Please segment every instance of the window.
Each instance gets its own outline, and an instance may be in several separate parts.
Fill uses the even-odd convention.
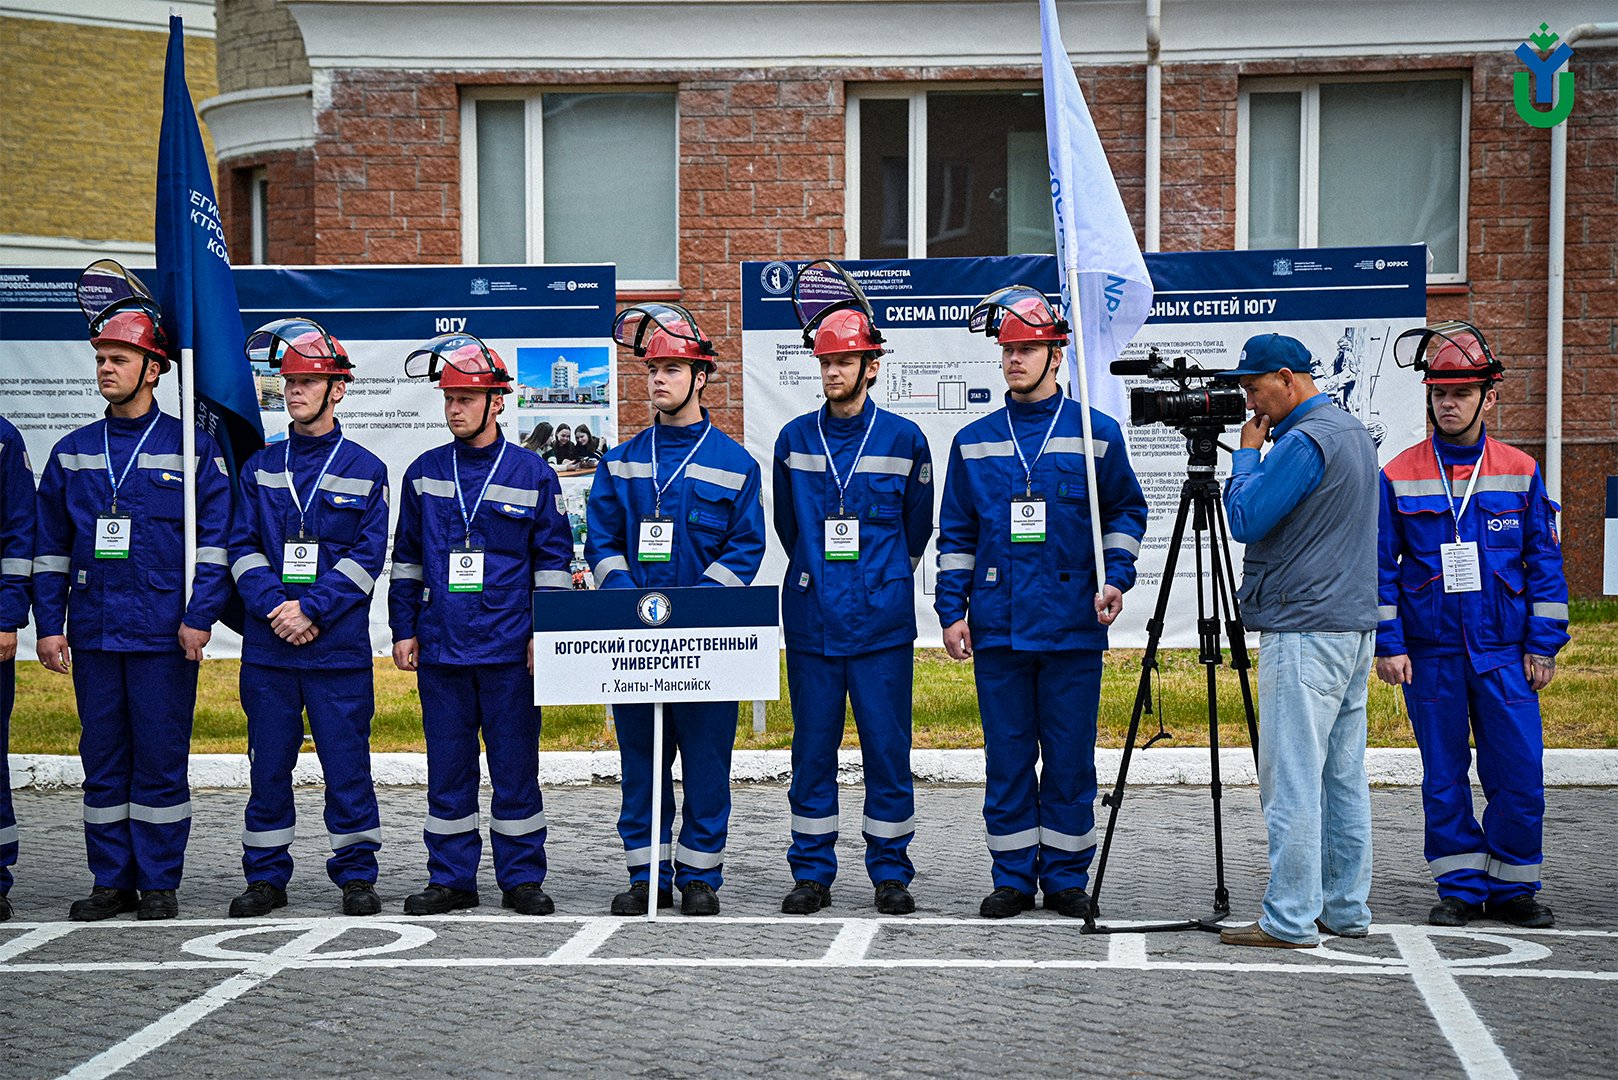
[[[267,170],[261,167],[252,170],[248,178],[251,230],[250,262],[255,265],[268,263],[268,189]]]
[[[645,91],[523,94],[504,91],[470,97],[463,110],[463,249],[468,263],[615,262],[621,287],[677,285],[677,113],[674,93]]]
[[[848,256],[854,258],[958,257],[1054,252],[1054,236],[1042,97],[1037,89],[907,90],[884,87],[850,92],[848,111]]]
[[[1425,242],[1430,250],[1429,281],[1464,282],[1469,86],[1463,77],[1447,73],[1349,81],[1309,80],[1256,80],[1244,85],[1239,100],[1237,247],[1244,248],[1339,246]]]

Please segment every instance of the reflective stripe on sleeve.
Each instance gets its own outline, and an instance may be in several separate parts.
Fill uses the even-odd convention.
[[[33,560],[26,558],[0,558],[0,574],[28,577],[33,575]]]
[[[1384,621],[1394,619],[1398,617],[1398,610],[1397,605],[1379,605],[1377,610],[1379,621]]]
[[[32,563],[33,573],[57,573],[66,574],[70,572],[71,566],[71,560],[70,556],[39,555],[34,558]]]
[[[1543,602],[1536,602],[1531,605],[1531,614],[1536,617],[1555,619],[1565,621],[1569,619],[1569,605],[1565,603]]]
[[[393,579],[404,580],[424,580],[423,564],[394,561],[391,571]]]
[[[1104,549],[1113,549],[1125,551],[1133,556],[1139,556],[1141,545],[1139,540],[1127,534],[1118,532],[1104,534],[1102,538],[1102,545]]]
[[[629,572],[629,565],[626,556],[611,556],[601,560],[593,567],[592,571],[598,586],[608,574],[615,571]]]
[[[269,563],[267,557],[260,553],[255,552],[243,556],[237,559],[231,568],[232,578],[239,582],[246,572],[255,568],[269,568]]]
[[[213,546],[197,547],[196,554],[197,562],[215,565],[225,566],[229,565],[227,550],[222,547]]]
[[[561,570],[540,570],[533,573],[533,583],[536,588],[548,588],[571,589],[573,585],[572,575],[569,571]]]
[[[938,567],[939,571],[962,570],[973,570],[975,566],[975,553],[941,553],[938,557]]]
[[[375,586],[375,580],[367,571],[351,558],[339,559],[332,569],[347,578],[367,595],[371,594]]]
[[[744,583],[733,571],[716,561],[708,566],[703,572],[703,576],[714,580],[727,587],[744,587]]]
[[[805,835],[823,835],[834,834],[839,831],[839,816],[835,814],[824,817],[810,817],[792,814],[790,827],[791,831]]]
[[[987,834],[987,846],[990,851],[1016,851],[1036,846],[1040,840],[1040,828],[1036,826],[1010,834],[1001,835]]]
[[[865,835],[881,838],[898,838],[912,835],[915,831],[915,816],[913,815],[903,821],[891,822],[864,816],[862,820],[862,831]]]

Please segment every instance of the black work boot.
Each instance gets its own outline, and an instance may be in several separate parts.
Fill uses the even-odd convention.
[[[646,916],[648,909],[649,884],[645,881],[632,882],[628,890],[615,895],[611,903],[610,913],[617,916]],[[657,905],[660,910],[671,908],[673,904],[672,889],[658,889]]]
[[[1034,897],[1011,886],[1002,886],[997,888],[980,903],[980,915],[985,918],[998,919],[1013,917],[1034,907]]]
[[[1445,896],[1430,911],[1428,919],[1429,925],[1444,927],[1465,927],[1469,921],[1480,913],[1480,908],[1453,896]]]
[[[479,906],[479,895],[474,891],[464,891],[431,882],[423,891],[411,895],[405,900],[403,911],[409,915],[433,915],[446,913],[453,910]]]
[[[786,914],[800,915],[815,913],[823,908],[831,906],[831,893],[828,886],[819,882],[804,879],[795,881],[794,887],[784,898],[781,904],[781,913]]]
[[[369,916],[379,914],[381,910],[381,903],[373,882],[362,880],[351,880],[342,885],[342,911],[345,916]]]
[[[141,893],[137,911],[137,920],[160,920],[173,919],[178,916],[178,907],[176,891],[171,889],[164,890],[146,890]]]
[[[1045,894],[1043,904],[1045,909],[1070,918],[1085,918],[1090,914],[1091,898],[1083,888],[1075,887]]]
[[[258,880],[249,883],[243,893],[231,901],[228,911],[229,916],[233,918],[256,918],[268,915],[272,909],[284,907],[287,903],[285,889],[276,887],[268,881]]]
[[[701,881],[691,881],[682,888],[681,913],[687,916],[709,916],[719,914],[720,906],[716,893],[711,886]]]
[[[904,883],[896,880],[887,880],[877,884],[875,888],[875,905],[879,913],[889,915],[913,914],[916,909],[915,901]]]
[[[1554,915],[1550,908],[1538,901],[1533,893],[1523,893],[1504,901],[1489,900],[1484,907],[1485,914],[1518,927],[1537,929],[1554,927]]]
[[[555,904],[551,897],[546,894],[539,883],[529,882],[520,884],[513,889],[503,893],[502,907],[514,910],[523,915],[541,916],[554,914]]]
[[[9,897],[4,894],[0,894],[0,923],[10,919],[13,913],[13,909]]]
[[[117,889],[109,887],[94,886],[89,897],[75,902],[70,906],[69,919],[76,921],[100,921],[123,913],[135,911],[138,906],[138,898],[135,889]]]

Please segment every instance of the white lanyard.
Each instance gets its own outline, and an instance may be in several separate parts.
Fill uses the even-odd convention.
[[[817,429],[826,459],[837,489],[839,501],[837,513],[841,516],[844,512],[844,505],[847,483],[851,481],[873,429],[878,410],[873,404],[871,418],[867,425],[864,435],[858,447],[850,470],[849,481],[844,481],[837,468],[823,428],[821,411],[816,412]]]
[[[659,484],[657,472],[657,432],[661,424],[654,422],[651,429],[652,457],[652,480],[654,487],[654,516],[661,517],[661,498],[690,463],[712,429],[712,423],[709,421],[702,434],[680,464],[665,483]]]
[[[1056,408],[1049,426],[1032,463],[1027,460],[1016,435],[1009,407],[1007,411],[1008,432],[1017,455],[1025,473],[1025,495],[1031,496],[1031,487],[1032,469],[1039,461],[1046,449],[1059,419],[1066,399],[1062,397]]]
[[[340,436],[321,468],[315,480],[312,490],[309,507],[305,506],[296,489],[294,476],[290,463],[291,436],[287,441],[284,453],[284,471],[286,475],[288,489],[292,499],[299,512],[299,539],[305,537],[305,521],[307,510],[311,508],[331,464],[347,436]]]
[[[121,474],[114,475],[108,430],[111,422],[104,420],[103,427],[104,451],[111,494],[111,510],[115,513],[118,492],[138,457],[141,449],[163,414],[154,406],[154,416],[140,437],[131,453]]]
[[[1456,543],[1461,542],[1459,524],[1460,520],[1466,509],[1478,479],[1482,472],[1483,449],[1487,447],[1480,447],[1480,454],[1469,479],[1460,507],[1454,508],[1454,496],[1446,467],[1442,457],[1439,453],[1436,438],[1433,442],[1433,448],[1441,481],[1447,497],[1447,506],[1451,508],[1454,516]]]
[[[466,543],[470,546],[471,524],[476,515],[498,469],[509,442],[502,440],[500,449],[470,513],[467,510],[459,474],[458,459],[458,446],[452,448],[452,470],[457,498],[465,529]]]

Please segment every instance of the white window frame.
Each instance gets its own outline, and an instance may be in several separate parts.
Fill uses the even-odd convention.
[[[1299,247],[1319,247],[1319,175],[1320,87],[1327,84],[1432,81],[1455,81],[1461,84],[1458,260],[1457,273],[1427,273],[1429,285],[1462,284],[1468,281],[1471,80],[1469,72],[1453,70],[1424,70],[1355,75],[1242,79],[1237,102],[1236,219],[1235,248],[1248,250],[1250,95],[1256,93],[1299,93],[1301,97],[1300,165],[1299,170]]]
[[[550,94],[660,93],[673,95],[675,108],[674,200],[675,272],[671,279],[617,279],[618,292],[680,289],[680,107],[678,87],[659,84],[598,86],[484,87],[463,90],[461,98],[461,140],[460,153],[462,241],[462,261],[468,265],[479,263],[478,168],[476,108],[479,101],[498,100],[524,101],[526,262],[531,265],[544,264],[544,213],[542,184],[543,150],[543,96]]]
[[[909,102],[907,153],[909,175],[908,196],[908,259],[927,258],[928,171],[925,158],[928,142],[926,98],[929,93],[1018,91],[1043,90],[1039,81],[946,82],[920,84],[888,83],[848,87],[845,99],[845,259],[860,258],[861,212],[860,143],[861,102],[865,100],[904,100]]]
[[[267,167],[260,166],[251,170],[248,177],[250,232],[250,263],[256,265],[266,264],[268,260],[268,192]]]

